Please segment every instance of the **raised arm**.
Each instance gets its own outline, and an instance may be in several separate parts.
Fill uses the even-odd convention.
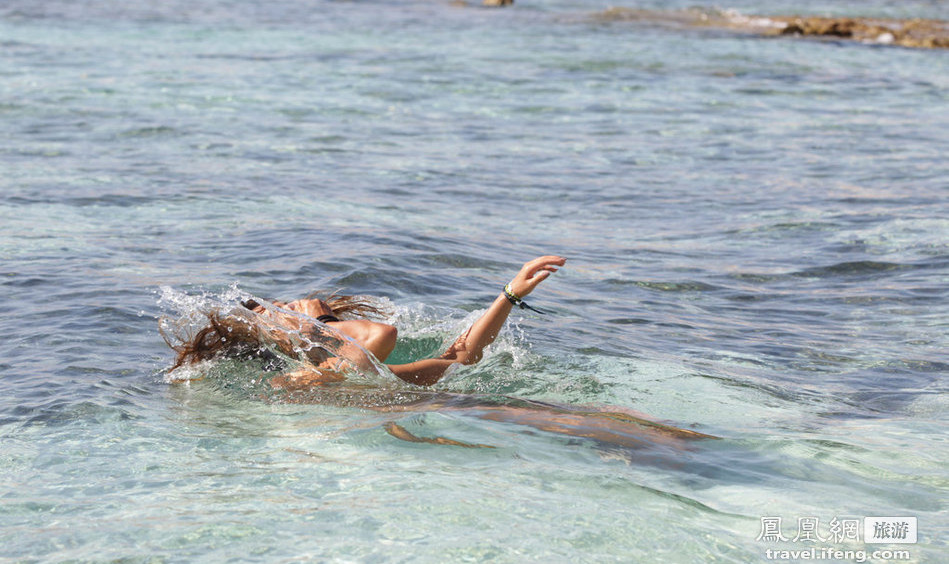
[[[458,363],[469,365],[481,360],[484,348],[494,342],[510,313],[513,306],[527,296],[544,280],[565,263],[565,259],[558,256],[543,256],[526,263],[494,301],[485,313],[438,358],[421,360],[412,363],[397,365],[388,365],[395,375],[408,382],[419,385],[431,385],[437,382],[451,365]]]

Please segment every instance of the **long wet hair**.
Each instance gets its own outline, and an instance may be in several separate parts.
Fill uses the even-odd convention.
[[[268,345],[279,345],[278,341],[273,340],[252,321],[243,317],[214,310],[207,312],[202,312],[207,319],[208,324],[192,334],[187,328],[177,327],[168,328],[166,324],[160,325],[160,333],[165,341],[177,354],[171,370],[217,358],[262,356]]]
[[[242,308],[228,314],[217,309],[201,313],[207,318],[207,325],[193,333],[186,327],[170,325],[163,320],[159,328],[163,339],[177,355],[170,372],[181,367],[219,358],[259,358],[273,360],[273,348],[289,356],[295,356],[293,344],[286,336],[277,336],[274,331],[264,330],[257,322],[251,311],[261,304],[255,300],[251,299],[241,302]],[[384,315],[384,310],[364,297],[333,294],[323,299],[332,310],[334,315],[345,315],[349,317],[367,317]],[[311,293],[306,299],[312,299],[320,293]]]
[[[333,316],[345,315],[359,317],[378,317],[386,315],[386,311],[363,296],[341,295],[334,293],[327,296],[321,292],[314,292],[307,295],[304,299],[320,299],[326,303],[332,311]],[[261,305],[256,299],[250,299],[240,302],[246,308],[252,310]]]
[[[375,317],[382,317],[387,314],[386,310],[378,305],[374,304],[370,299],[364,296],[341,295],[334,293],[322,298],[321,298],[332,310],[334,315],[346,315],[364,318]],[[306,299],[315,299],[321,296],[321,292],[314,292],[306,296]]]

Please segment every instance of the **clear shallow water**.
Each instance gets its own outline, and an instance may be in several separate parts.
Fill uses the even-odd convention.
[[[947,306],[949,242],[945,148],[949,142],[949,59],[942,53],[830,42],[756,38],[716,31],[594,21],[588,16],[608,6],[591,2],[524,2],[506,11],[463,9],[432,2],[319,3],[300,2],[14,2],[0,6],[0,276],[4,297],[0,354],[0,556],[14,560],[498,561],[758,561],[771,545],[757,540],[763,516],[782,516],[791,535],[798,518],[917,515],[921,542],[910,547],[916,561],[945,561]],[[212,381],[169,387],[162,372],[172,357],[157,332],[162,287],[221,296],[234,285],[249,293],[289,298],[323,287],[389,297],[403,338],[400,355],[453,337],[527,258],[552,251],[570,258],[533,299],[552,316],[518,316],[482,364],[455,372],[438,390],[625,407],[725,438],[687,451],[625,451],[451,412],[405,414],[394,419],[416,434],[492,444],[492,451],[399,442],[381,428],[393,416],[353,407],[268,403]],[[942,2],[768,2],[724,5],[750,13],[819,13],[949,17]],[[695,3],[655,3],[636,7],[685,7]]]

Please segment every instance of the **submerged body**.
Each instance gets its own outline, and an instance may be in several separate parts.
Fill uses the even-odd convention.
[[[520,425],[552,433],[593,440],[601,444],[632,449],[660,446],[686,447],[688,442],[700,439],[716,439],[714,436],[650,420],[643,415],[619,408],[602,409],[560,405],[508,397],[493,399],[452,394],[441,394],[406,404],[374,408],[381,411],[409,412],[414,411],[460,412],[490,421]],[[430,439],[406,436],[407,431],[391,422],[385,429],[398,438],[415,442],[430,442],[460,446],[491,446],[460,444],[456,441],[447,444],[443,438]]]
[[[396,345],[398,332],[395,326],[363,318],[341,319],[337,315],[379,311],[372,306],[353,297],[335,296],[325,300],[312,298],[267,304],[253,300],[243,301],[243,307],[229,313],[211,312],[207,314],[209,324],[192,336],[175,335],[177,342],[165,335],[167,341],[178,354],[173,369],[217,358],[275,358],[275,351],[293,360],[292,364],[278,362],[274,365],[281,373],[268,379],[271,387],[288,393],[287,400],[295,402],[319,402],[345,391],[347,368],[362,371],[376,368],[389,357]],[[629,447],[714,437],[654,422],[634,413],[562,406],[512,398],[494,399],[454,394],[420,392],[399,393],[410,400],[363,406],[380,411],[463,411],[487,420],[518,424],[554,433],[593,439],[600,442]],[[495,340],[514,306],[528,307],[522,299],[566,262],[564,258],[545,256],[526,263],[485,312],[439,356],[401,364],[385,364],[387,371],[404,381],[417,386],[430,386],[438,382],[452,365],[477,363],[482,358],[484,349]],[[393,422],[385,427],[395,437],[410,441],[473,446],[448,439],[423,439],[415,436]],[[323,343],[332,339],[335,346],[329,347]]]

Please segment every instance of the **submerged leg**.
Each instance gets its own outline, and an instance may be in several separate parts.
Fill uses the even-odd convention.
[[[682,439],[718,439],[719,437],[654,421],[638,415],[622,411],[560,407],[537,403],[551,412],[574,415],[584,418],[601,418],[610,420],[619,424],[607,423],[607,427],[620,428],[626,425],[638,426],[666,435]]]
[[[663,445],[685,448],[692,442],[720,438],[715,436],[658,422],[621,407],[606,408],[569,406],[509,397],[489,397],[473,395],[418,391],[418,400],[397,405],[377,406],[372,409],[390,412],[454,412],[486,420],[520,425],[552,433],[574,437],[591,439],[601,443],[634,448]]]
[[[591,439],[600,443],[631,448],[638,448],[662,445],[685,449],[692,441],[718,438],[711,435],[667,425],[625,413],[613,411],[581,410],[529,402],[519,405],[496,405],[459,409],[482,419],[526,426],[552,433],[574,437]]]
[[[396,438],[409,442],[435,444],[449,446],[457,446],[467,448],[496,448],[490,445],[466,443],[442,437],[428,438],[416,436],[400,425],[393,422],[389,422],[384,425],[384,429],[391,435]]]

